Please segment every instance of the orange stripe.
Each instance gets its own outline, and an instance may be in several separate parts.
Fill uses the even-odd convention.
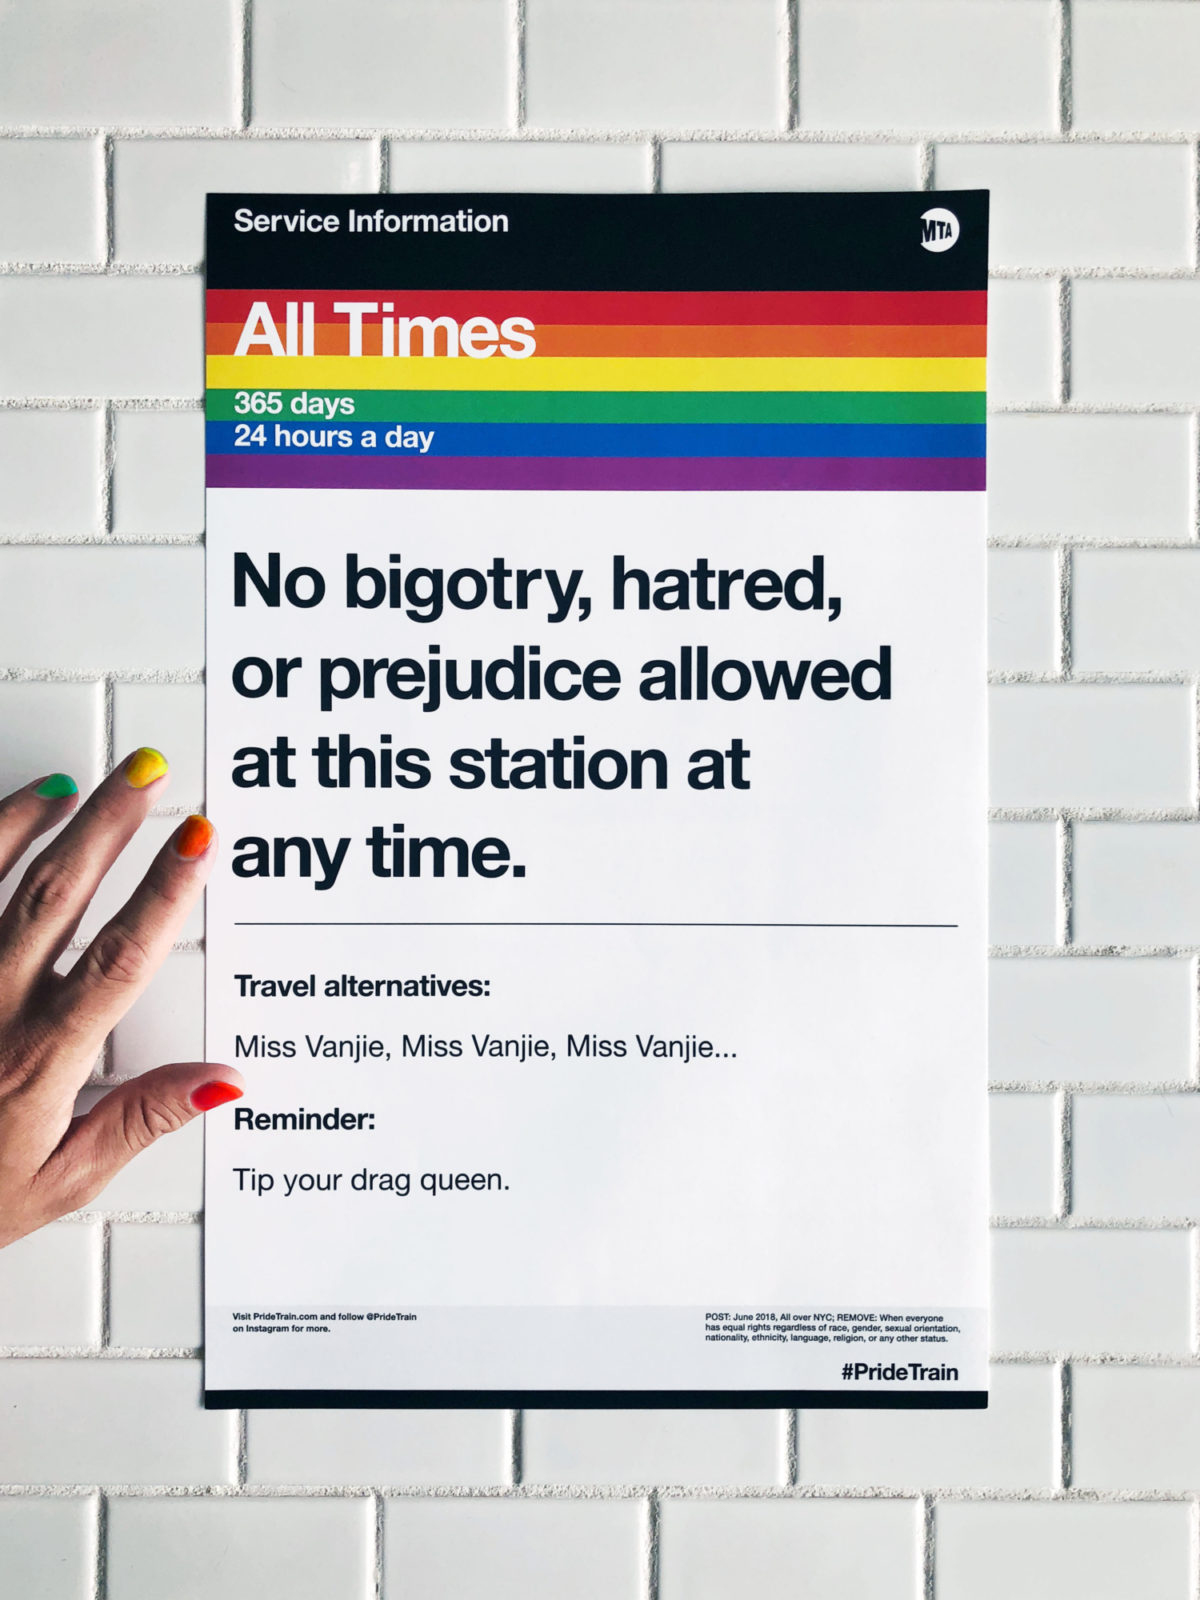
[[[888,326],[850,325],[820,326],[698,326],[542,325],[537,331],[537,355],[572,357],[903,356],[982,356],[986,354],[986,328],[972,325]],[[316,356],[347,354],[346,324],[315,324]],[[210,355],[233,355],[241,332],[239,324],[209,323],[207,350]],[[363,327],[363,356],[381,356],[382,327],[377,322]],[[445,334],[437,334],[437,354],[445,354]],[[252,353],[267,353],[260,345]]]

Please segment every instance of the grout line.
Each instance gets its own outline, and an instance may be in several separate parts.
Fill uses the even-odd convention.
[[[245,1488],[248,1481],[248,1412],[244,1409],[239,1409],[237,1413],[235,1471],[237,1486]]]
[[[510,0],[510,63],[512,100],[511,119],[513,131],[520,132],[525,129],[527,104],[527,78],[526,59],[527,33],[526,0]]]
[[[379,194],[388,195],[390,188],[391,151],[389,139],[382,137],[377,141],[376,160],[377,188]]]
[[[1189,1261],[1190,1279],[1190,1297],[1192,1309],[1191,1348],[1193,1356],[1200,1355],[1200,1230],[1192,1229],[1190,1241]]]
[[[514,1488],[522,1485],[524,1474],[524,1413],[519,1409],[514,1409],[509,1412],[509,1471],[510,1483]]]
[[[1058,328],[1057,373],[1057,391],[1059,406],[1064,407],[1071,403],[1071,329],[1072,303],[1071,279],[1064,275],[1057,278],[1057,316]]]
[[[102,1490],[97,1497],[95,1528],[94,1600],[108,1600],[108,1497]]]
[[[113,405],[106,401],[101,412],[102,446],[100,496],[100,540],[107,542],[113,538],[114,528],[115,435],[115,419]]]
[[[253,62],[252,57],[253,33],[253,0],[241,0],[240,25],[236,44],[237,54],[237,77],[240,88],[240,103],[239,110],[241,129],[246,130],[251,126],[253,110],[252,79]]]
[[[1071,1363],[1068,1359],[1058,1365],[1059,1397],[1059,1485],[1064,1494],[1072,1488],[1073,1470],[1073,1392]]]
[[[784,43],[783,57],[785,126],[788,132],[795,133],[800,124],[799,42],[800,23],[799,0],[783,0],[782,28]]]
[[[936,1535],[935,1502],[932,1496],[925,1495],[920,1499],[922,1534],[919,1557],[920,1563],[920,1592],[923,1600],[935,1600],[936,1586]]]
[[[114,179],[114,141],[111,135],[105,135],[102,142],[103,188],[104,263],[100,270],[107,272],[113,268],[115,251],[115,202]]]
[[[649,169],[649,192],[653,194],[662,194],[662,140],[656,136],[649,141],[648,149]]]
[[[800,1473],[799,1450],[799,1412],[796,1408],[784,1412],[784,1472],[786,1485],[793,1487],[798,1486]]]
[[[884,1501],[920,1501],[931,1491],[919,1486],[817,1484],[788,1489],[758,1485],[677,1485],[542,1484],[528,1489],[424,1483],[377,1486],[350,1483],[257,1485],[243,1489],[225,1482],[182,1483],[45,1484],[8,1481],[0,1484],[0,1499],[80,1500],[97,1491],[113,1499],[231,1500],[246,1503],[275,1500],[373,1500],[376,1495],[385,1503],[420,1500],[547,1503],[568,1501],[626,1503],[654,1497],[660,1509],[663,1501],[725,1502]],[[937,1488],[935,1504],[1003,1504],[1064,1503],[1082,1505],[1195,1504],[1197,1491],[1181,1489],[1126,1489],[1122,1490],[992,1487],[981,1486],[970,1488]],[[1006,1357],[997,1364],[1014,1365]]]
[[[101,1221],[100,1240],[100,1311],[99,1350],[103,1352],[111,1349],[111,1296],[112,1274],[112,1219],[105,1216]]]
[[[653,129],[647,124],[622,128],[586,124],[547,127],[488,124],[414,127],[381,123],[234,126],[178,123],[167,128],[129,122],[110,127],[97,124],[42,124],[0,128],[0,142],[43,140],[77,141],[112,133],[115,138],[168,144],[185,141],[325,143],[332,140],[347,143],[385,136],[410,143],[541,142],[616,144],[642,141]],[[671,128],[671,138],[681,142],[751,144],[855,144],[871,146],[906,146],[928,139],[940,144],[1011,146],[1109,145],[1190,146],[1196,139],[1195,125],[1171,129],[1075,130],[1065,135],[1059,130],[923,125],[889,129],[804,128],[785,130],[763,126],[696,125]]]
[[[918,151],[918,187],[922,190],[932,190],[935,186],[935,155],[933,143],[926,142],[921,144]]]
[[[643,1547],[644,1563],[644,1583],[643,1592],[644,1600],[659,1600],[660,1584],[660,1570],[661,1518],[659,1492],[651,1491],[645,1502]]]
[[[1056,909],[1056,940],[1059,947],[1070,947],[1073,940],[1073,870],[1074,826],[1072,820],[1061,814],[1056,818],[1056,858],[1057,880]]]
[[[372,1571],[373,1585],[372,1590],[373,1600],[382,1600],[384,1579],[385,1529],[385,1501],[382,1493],[377,1491],[373,1496],[373,1556]]]
[[[1072,1211],[1073,1187],[1072,1183],[1073,1165],[1073,1123],[1074,1103],[1071,1091],[1061,1089],[1056,1091],[1057,1139],[1055,1169],[1056,1183],[1056,1221],[1067,1223],[1073,1222]]]
[[[1059,132],[1062,137],[1068,138],[1072,135],[1073,113],[1073,64],[1072,60],[1073,30],[1072,0],[1058,0],[1056,20],[1058,51],[1057,76],[1057,103]]]
[[[1058,594],[1058,608],[1056,622],[1056,648],[1058,673],[1064,679],[1070,681],[1073,675],[1073,616],[1074,552],[1069,546],[1059,549],[1056,562]]]

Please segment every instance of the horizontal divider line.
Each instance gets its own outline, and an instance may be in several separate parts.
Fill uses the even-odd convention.
[[[891,922],[742,922],[574,921],[236,921],[233,926],[270,927],[429,927],[435,926],[456,927],[565,927],[748,928],[778,928],[783,929],[818,928],[918,930],[951,930],[960,927],[957,923]]]

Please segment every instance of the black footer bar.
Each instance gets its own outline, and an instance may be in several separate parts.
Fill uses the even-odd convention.
[[[794,1390],[438,1390],[285,1389],[211,1390],[204,1391],[204,1409],[542,1409],[748,1409],[752,1408],[823,1409],[986,1409],[989,1399],[986,1390],[948,1390],[843,1391],[828,1389]]]

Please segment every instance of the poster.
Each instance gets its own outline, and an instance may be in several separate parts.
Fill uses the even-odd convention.
[[[986,1403],[984,434],[986,195],[210,196],[208,219],[207,795],[224,843],[207,898],[207,1054],[245,1071],[246,1098],[208,1117],[206,1159],[206,1405],[692,1405],[979,1406]]]

